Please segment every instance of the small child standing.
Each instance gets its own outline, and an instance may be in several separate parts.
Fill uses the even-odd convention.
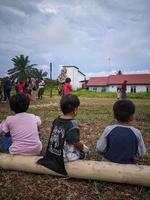
[[[0,125],[0,134],[5,134],[2,136],[0,136],[0,142],[1,148],[3,153],[17,154],[22,155],[39,155],[42,149],[42,144],[39,137],[38,127],[41,125],[41,121],[40,117],[33,115],[35,114],[25,113],[28,109],[30,101],[29,100],[24,93],[17,93],[17,94],[11,97],[9,102],[11,110],[15,112],[15,115],[11,116],[8,116]]]
[[[117,99],[119,100],[120,99],[122,94],[121,89],[121,87],[117,87],[117,93],[116,91],[117,95]]]
[[[77,122],[73,119],[77,116],[79,109],[80,102],[77,96],[73,95],[66,95],[61,98],[60,103],[60,107],[63,114],[63,115],[56,118],[53,122],[50,136],[46,153],[44,157],[38,161],[38,163],[58,173],[62,174],[67,175],[67,173],[65,169],[64,162],[74,161],[75,160],[84,158],[84,152],[88,151],[88,147],[87,147],[80,142],[80,133],[79,128]]]
[[[66,78],[65,83],[63,87],[63,95],[66,95],[71,94],[72,90],[71,79],[70,78]]]
[[[141,157],[146,153],[146,149],[144,143],[141,132],[140,131],[129,124],[133,119],[133,115],[135,111],[135,106],[132,101],[128,100],[119,100],[114,103],[113,108],[114,118],[116,118],[118,122],[118,124],[109,126],[106,127],[102,135],[98,141],[97,144],[97,150],[98,152],[103,154],[104,159],[105,159],[112,162],[124,164],[134,164],[136,159],[136,157]]]
[[[38,92],[37,96],[38,94],[38,99],[42,99],[43,97],[45,85],[45,83],[42,77],[41,79],[38,86]]]

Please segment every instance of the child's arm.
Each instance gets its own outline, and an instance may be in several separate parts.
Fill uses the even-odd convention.
[[[141,133],[138,129],[138,154],[139,158],[141,158],[147,153],[143,138]]]
[[[38,130],[40,126],[42,122],[41,123],[41,118],[38,116],[36,116],[37,124],[38,128]]]
[[[77,142],[77,143],[72,144],[76,147],[74,148],[76,148],[83,151],[84,147],[84,146],[81,142]]]
[[[2,130],[2,123],[0,123],[0,135],[3,131]]]
[[[7,125],[7,120],[3,120],[0,124],[0,134],[3,135],[10,135],[9,130],[8,123]]]
[[[84,144],[80,141],[80,136],[79,129],[78,128],[74,128],[70,130],[68,134],[66,139],[68,143],[68,144],[72,144],[76,149],[83,151],[86,153],[89,151],[89,148]]]
[[[88,150],[88,147],[81,142],[80,139],[80,132],[78,127],[74,127],[76,128],[73,128],[69,131],[67,135],[66,140],[68,144],[72,144],[73,146],[79,150],[81,150],[85,152],[89,151]]]
[[[85,152],[86,154],[89,150],[89,149],[86,145],[81,142],[79,142],[72,145],[76,146],[74,147]]]
[[[107,146],[107,137],[106,139],[107,133],[107,126],[101,136],[97,142],[96,148],[97,152],[102,153],[102,155],[105,151]]]

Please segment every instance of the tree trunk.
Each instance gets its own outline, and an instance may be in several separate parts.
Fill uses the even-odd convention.
[[[65,164],[66,170],[68,173],[69,177],[75,178],[86,179],[105,181],[111,182],[122,183],[134,184],[137,185],[150,186],[150,166],[138,165],[123,164],[119,164],[108,162],[97,161],[83,160],[76,160],[78,161],[69,162]],[[19,155],[15,156],[7,154],[2,154],[1,152],[0,157],[0,167],[4,169],[22,171],[40,174],[47,174],[51,175],[60,176],[62,176],[40,165],[36,164],[37,160],[41,158],[42,157],[36,156],[23,156]]]

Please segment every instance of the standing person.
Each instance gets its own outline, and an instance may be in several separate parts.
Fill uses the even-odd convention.
[[[77,122],[73,119],[77,116],[79,109],[80,102],[77,96],[73,95],[66,95],[61,98],[60,103],[60,107],[63,114],[63,115],[56,118],[53,122],[50,136],[46,153],[44,157],[37,162],[42,165],[43,165],[52,170],[58,173],[62,174],[67,175],[67,173],[65,169],[64,162],[74,161],[75,160],[84,158],[84,151],[87,151],[88,149],[84,144],[80,142],[80,131]]]
[[[39,83],[38,90],[38,99],[42,99],[44,93],[45,83],[42,77]]]
[[[62,67],[61,72],[57,79],[58,85],[58,92],[60,96],[63,96],[63,86],[65,83],[65,81],[67,77],[67,71],[66,67]]]
[[[18,79],[15,83],[15,89],[17,95],[18,92]]]
[[[36,100],[36,90],[37,86],[36,88],[36,83],[33,79],[32,81],[32,85],[31,94],[31,100]]]
[[[5,79],[4,80],[3,88],[4,92],[4,101],[5,103],[8,99],[9,101],[10,95],[12,84],[9,76],[7,75]]]
[[[117,92],[116,90],[117,94],[117,99],[120,99],[122,94],[122,92],[121,87],[117,87]]]
[[[26,94],[31,95],[32,85],[32,83],[31,78],[27,78],[26,83],[25,81],[25,86],[24,91]]]
[[[118,100],[113,106],[113,113],[118,122],[117,124],[109,126],[106,127],[102,135],[98,141],[97,144],[97,151],[102,154],[103,154],[104,159],[105,159],[112,162],[124,164],[134,164],[136,163],[136,159],[142,157],[146,152],[146,150],[141,131],[130,125],[130,121],[132,121],[135,110],[135,106],[132,101],[128,100]]]
[[[63,95],[66,95],[71,94],[72,90],[71,79],[70,78],[66,78],[65,83],[63,86]]]
[[[21,81],[18,83],[17,83],[16,87],[17,93],[20,92],[24,92],[25,86],[25,84]]]
[[[39,137],[38,127],[41,125],[41,121],[40,117],[34,115],[26,112],[28,109],[30,101],[24,93],[17,93],[17,94],[11,97],[9,101],[10,107],[11,110],[14,111],[15,115],[8,116],[5,120],[0,123],[0,134],[4,134],[6,135],[0,137],[0,143],[3,153],[8,153],[16,155],[39,155],[42,149],[42,144]]]
[[[122,83],[121,92],[121,99],[126,99],[126,95],[127,85],[127,80],[126,80]]]
[[[2,83],[1,79],[0,82],[0,103],[3,98]]]

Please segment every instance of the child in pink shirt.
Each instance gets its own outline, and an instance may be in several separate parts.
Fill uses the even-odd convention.
[[[66,95],[71,94],[72,90],[71,79],[70,78],[66,78],[65,83],[63,87],[63,95]]]
[[[0,136],[0,142],[1,148],[4,153],[16,154],[23,155],[39,155],[42,149],[42,144],[39,137],[38,127],[41,125],[41,121],[40,117],[34,115],[26,112],[28,109],[30,101],[26,96],[24,93],[17,93],[17,94],[11,97],[9,102],[11,110],[15,112],[15,115],[9,116],[0,124],[0,134],[4,133],[4,136]]]
[[[25,86],[26,85],[22,82],[20,82],[15,86],[17,87],[17,91],[20,92],[24,92]]]

